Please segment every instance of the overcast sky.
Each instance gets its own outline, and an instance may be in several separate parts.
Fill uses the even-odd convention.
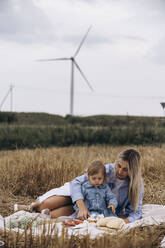
[[[70,114],[70,93],[71,61],[63,61],[37,62],[36,59],[47,59],[63,57],[70,57],[74,55],[90,25],[92,27],[79,52],[76,57],[76,61],[95,91],[92,92],[76,68],[75,69],[75,83],[74,114],[83,116],[100,114],[154,116],[163,116],[163,110],[159,102],[165,102],[165,0],[159,0],[38,0],[0,0],[0,103],[2,111],[11,111],[11,97],[10,93],[3,104],[4,98],[8,92],[11,84],[13,85],[13,95],[12,110],[19,112],[45,112],[63,115]]]

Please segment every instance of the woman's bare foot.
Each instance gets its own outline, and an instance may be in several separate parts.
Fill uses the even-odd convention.
[[[23,210],[28,211],[30,211],[37,210],[37,209],[40,204],[41,203],[37,200],[38,201],[32,202],[32,203],[28,205],[16,204],[14,206],[14,212],[17,211]]]
[[[14,212],[22,210],[28,211],[32,210],[31,207],[31,205],[24,205],[18,204],[14,204]]]

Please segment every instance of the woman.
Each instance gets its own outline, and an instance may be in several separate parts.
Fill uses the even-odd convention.
[[[107,182],[109,186],[112,191],[116,196],[118,203],[116,210],[116,214],[120,217],[122,217],[127,224],[141,218],[142,216],[142,210],[143,188],[142,180],[141,175],[140,154],[136,150],[132,149],[128,149],[123,151],[118,155],[116,160],[114,164],[106,164]],[[71,215],[74,211],[72,206],[72,202],[77,204],[79,209],[78,214],[78,218],[82,219],[86,219],[89,215],[88,209],[86,207],[83,200],[83,196],[81,192],[81,185],[88,179],[87,174],[81,176],[74,179],[71,183],[67,183],[63,186],[59,188],[48,191],[47,193],[37,199],[37,201],[29,205],[15,205],[15,210],[30,210],[35,208],[37,211],[41,211],[45,209],[49,209],[52,219],[60,216],[67,216]]]
[[[132,149],[128,149],[121,152],[118,156],[114,164],[105,164],[108,179],[107,182],[110,188],[117,198],[118,204],[116,211],[117,216],[122,217],[126,223],[129,223],[139,219],[142,217],[142,207],[143,191],[143,187],[141,175],[140,154],[136,150]],[[76,203],[79,208],[78,218],[82,219],[86,219],[89,215],[88,209],[86,207],[83,200],[83,196],[81,192],[81,184],[87,180],[87,176],[86,174],[74,179],[71,183],[71,195],[72,201]]]

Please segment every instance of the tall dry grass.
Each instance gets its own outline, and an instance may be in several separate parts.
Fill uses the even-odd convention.
[[[82,173],[90,162],[96,159],[101,159],[105,163],[114,162],[116,157],[119,152],[128,147],[93,146],[89,147],[80,147],[58,148],[27,150],[3,151],[0,152],[0,214],[6,216],[13,213],[13,205],[15,202],[26,203],[30,202],[40,195],[53,188],[58,187],[71,180]],[[149,146],[141,147],[133,147],[141,153],[142,159],[142,172],[144,183],[145,194],[144,195],[144,203],[165,204],[165,147],[155,147]],[[88,237],[80,239],[73,237],[66,242],[63,247],[111,247],[124,247],[156,247],[152,242],[158,242],[158,237],[162,236],[163,230],[165,236],[165,226],[157,228],[153,227],[149,229],[145,229],[147,234],[145,234],[138,229],[134,231],[140,235],[136,240],[137,242],[140,246],[130,246],[133,241],[135,245],[135,240],[130,242],[134,238],[139,236],[134,234],[132,230],[128,235],[129,239],[118,238],[120,244],[114,243],[116,241],[109,240],[108,236],[101,240],[89,241]],[[36,241],[32,236],[28,239],[27,235],[27,243],[31,238],[31,247],[62,247],[60,244],[52,239],[49,245],[45,245],[47,241],[48,237],[44,237],[45,241],[41,240]],[[154,237],[154,232],[157,240],[151,239],[149,246],[144,242],[149,242],[150,236]],[[12,239],[12,232],[6,235],[6,240]],[[20,247],[30,247],[25,245],[25,239],[22,240],[24,246],[17,246]],[[1,233],[0,237],[5,236]],[[8,245],[9,248],[14,246]],[[53,246],[56,242],[57,246]],[[84,246],[86,241],[87,246]]]
[[[66,182],[83,173],[88,164],[95,159],[101,159],[105,163],[114,162],[116,157],[119,152],[128,147],[93,146],[89,147],[80,147],[58,148],[27,150],[6,151],[0,152],[0,186],[1,192],[6,191],[16,197],[18,196],[35,198],[50,189],[61,186]],[[145,192],[144,203],[152,203],[165,204],[165,190],[165,147],[151,147],[148,146],[144,147],[133,147],[141,153],[142,159],[142,173],[144,181]]]
[[[10,231],[0,231],[0,239],[3,239],[6,245],[5,247],[15,248],[34,248],[38,247],[43,248],[159,248],[162,240],[165,234],[165,224],[160,224],[162,225],[156,226],[157,225],[142,227],[138,227],[131,229],[125,233],[117,233],[113,235],[106,233],[101,237],[98,237],[94,239],[90,239],[90,235],[78,236],[73,235],[69,236],[66,229],[63,229],[62,235],[59,238],[58,233],[52,235],[46,235],[44,232],[40,235],[36,236],[32,235],[32,229],[27,230],[23,233],[16,232]],[[54,227],[51,228],[54,229]]]

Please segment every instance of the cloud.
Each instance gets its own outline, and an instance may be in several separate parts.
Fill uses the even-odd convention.
[[[8,0],[7,0],[1,0],[0,3],[0,13],[6,10],[7,8],[8,10],[9,2]]]
[[[145,57],[149,60],[159,65],[165,65],[165,36],[163,40],[162,38],[157,45],[151,48],[148,52]]]
[[[51,25],[48,19],[42,10],[37,6],[35,4],[32,0],[25,1],[19,0],[1,0],[0,3],[0,39],[13,41],[23,43],[28,43],[35,42],[39,39],[47,39]]]
[[[123,35],[122,38],[130,40],[139,41],[144,42],[147,41],[143,38],[139,36],[133,35]]]
[[[87,37],[84,43],[87,43],[87,45],[98,45],[102,44],[115,43],[115,40],[112,38],[107,36],[101,35],[103,36],[95,35],[91,35],[91,37],[89,33],[89,37]],[[84,36],[83,32],[82,35],[83,36],[77,35],[69,35],[65,36],[62,38],[64,42],[69,42],[76,45],[79,45],[82,40]]]
[[[139,36],[123,35],[103,35],[99,36],[101,35],[92,34],[91,37],[89,33],[89,36],[84,43],[87,43],[86,46],[94,45],[95,46],[113,44],[120,43],[123,39],[133,41],[141,42],[145,42],[147,41],[143,38]],[[83,38],[83,34],[82,32],[82,36],[78,35],[69,35],[62,37],[63,41],[64,42],[73,44],[78,46]]]
[[[115,3],[119,4],[118,3],[122,4],[143,5],[144,7],[147,6],[149,10],[154,9],[163,11],[162,10],[162,8],[165,8],[165,1],[163,0],[147,0],[149,1],[145,0],[140,0],[136,1],[128,0],[71,0],[71,2],[76,3],[80,2],[90,4],[107,3],[111,5],[111,4]],[[62,1],[66,1],[68,0],[64,0]]]
[[[74,3],[74,4],[78,2],[80,2],[85,3],[90,5],[91,4],[96,4],[100,1],[102,0],[72,0],[70,1]],[[103,0],[106,1],[108,0]]]
[[[86,26],[91,23],[94,24],[94,31],[92,35],[90,33],[87,39],[88,45],[96,45],[117,43],[124,39],[141,42],[146,40],[152,31],[152,16],[156,19],[162,18],[162,22],[164,22],[164,18],[165,0],[151,0],[149,1],[143,0],[136,1],[128,0],[56,0],[46,1],[24,0],[0,0],[0,39],[30,44],[33,43],[46,43],[48,44],[56,42],[63,42],[75,45],[79,44],[84,34],[79,31],[83,25]],[[39,7],[41,2],[44,3],[46,8],[42,7],[42,8]],[[81,7],[78,11],[78,3],[81,3]],[[64,15],[67,19],[67,23],[65,20]],[[75,32],[70,31],[75,29]]]

